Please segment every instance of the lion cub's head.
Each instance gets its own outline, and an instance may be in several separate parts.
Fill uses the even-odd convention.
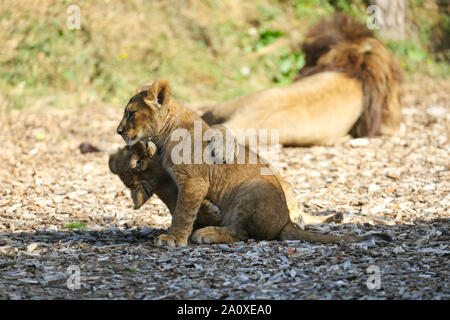
[[[146,143],[139,141],[130,148],[125,147],[110,155],[109,162],[109,167],[111,172],[118,175],[126,187],[130,189],[135,209],[139,208],[153,195],[153,190],[159,186],[165,180],[166,176],[165,172],[158,160],[156,153],[157,147],[151,142]]]
[[[168,80],[157,80],[149,86],[140,87],[144,89],[132,97],[126,106],[123,117],[117,129],[117,133],[122,136],[127,145],[130,146],[141,140],[153,139],[160,131],[164,122],[164,116],[167,112],[167,108],[170,102],[171,96],[171,88]]]

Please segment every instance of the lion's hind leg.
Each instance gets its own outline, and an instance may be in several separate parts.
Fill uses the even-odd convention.
[[[347,134],[343,136],[329,137],[325,139],[318,143],[320,145],[326,146],[330,146],[342,144],[352,138],[351,135]]]
[[[228,229],[224,227],[218,227],[211,226],[202,228],[195,231],[192,235],[191,240],[196,243],[201,244],[226,243],[229,243],[238,241],[243,240]]]

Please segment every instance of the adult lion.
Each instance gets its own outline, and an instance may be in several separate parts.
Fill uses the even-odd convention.
[[[297,80],[289,85],[264,90],[235,98],[217,105],[206,111],[202,118],[210,125],[221,123],[232,131],[254,129],[279,129],[279,143],[286,145],[310,145],[331,144],[342,140],[349,135],[355,137],[383,135],[395,135],[401,128],[401,111],[400,96],[401,70],[394,58],[381,41],[377,40],[371,30],[347,16],[338,15],[328,21],[322,21],[308,32],[303,48],[306,55],[306,63]]]

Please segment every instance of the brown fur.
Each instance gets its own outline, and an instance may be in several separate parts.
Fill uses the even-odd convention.
[[[345,15],[336,15],[331,21],[324,20],[309,32],[303,45],[303,50],[306,54],[306,66],[301,70],[299,79],[318,73],[328,71],[336,71],[346,73],[349,77],[358,79],[361,83],[364,97],[363,104],[363,111],[358,120],[349,132],[355,137],[366,136],[372,136],[380,134],[392,134],[400,127],[401,115],[400,87],[402,80],[401,70],[398,64],[381,41],[375,38],[373,32],[364,25]]]
[[[370,30],[346,16],[339,15],[328,21],[322,21],[309,32],[303,45],[306,56],[306,64],[297,80],[289,85],[264,90],[232,99],[216,106],[204,113],[203,118],[209,125],[221,123],[233,131],[240,129],[279,129],[279,143],[286,145],[304,145],[327,144],[343,141],[350,134],[355,137],[383,134],[392,135],[398,133],[401,128],[401,112],[400,95],[401,71],[396,61],[383,44],[375,38]]]
[[[140,144],[135,144],[134,152],[128,148],[123,148],[110,155],[109,160],[109,167],[111,172],[118,175],[123,183],[129,188],[135,209],[138,209],[155,193],[167,206],[171,214],[174,212],[176,204],[178,191],[177,187],[170,176],[163,169],[157,158],[154,154],[156,150],[156,145],[153,149],[151,143],[149,143],[149,150],[142,152],[139,148]],[[221,218],[221,212],[219,208],[208,199],[204,199],[197,215],[193,228],[196,229],[208,226],[219,225]],[[138,161],[142,161],[140,166],[137,165]]]
[[[172,97],[169,83],[165,80],[160,80],[153,83],[149,89],[134,96],[125,108],[124,116],[117,129],[128,145],[134,145],[140,141],[150,139],[160,150],[158,158],[165,171],[171,176],[178,188],[177,201],[172,216],[172,224],[169,233],[158,237],[156,241],[156,245],[186,246],[193,229],[193,225],[202,202],[206,197],[220,208],[222,215],[220,226],[197,229],[192,235],[192,241],[199,243],[212,243],[231,242],[250,238],[270,240],[277,239],[302,239],[302,234],[306,233],[312,238],[311,232],[304,231],[290,220],[288,207],[282,187],[276,175],[261,175],[263,169],[270,169],[270,165],[246,148],[239,146],[239,154],[245,153],[246,159],[254,155],[258,160],[256,164],[220,164],[194,163],[195,153],[191,157],[192,164],[174,163],[172,153],[179,142],[171,139],[176,129],[184,128],[192,138],[194,134],[194,121],[200,121],[203,131],[210,129],[194,112],[184,107]],[[314,234],[324,242],[348,242],[359,241],[367,237],[338,237]],[[204,141],[201,147],[202,152],[210,143]],[[145,151],[139,153],[145,156]]]
[[[132,146],[133,151],[128,148],[123,148],[110,155],[109,163],[109,167],[112,173],[117,174],[124,184],[130,189],[135,209],[139,209],[151,196],[152,194],[156,194],[167,206],[171,214],[174,211],[178,193],[178,188],[170,176],[166,172],[159,162],[156,154],[156,148],[153,143],[149,142],[146,150],[142,153],[143,143],[139,142]],[[333,214],[325,216],[314,216],[306,214],[298,207],[295,194],[290,186],[286,181],[280,180],[286,198],[291,220],[302,228],[306,225],[321,223],[342,222],[343,216],[341,213]],[[210,199],[204,199],[196,218],[194,229],[206,226],[219,226],[221,217],[221,210]]]

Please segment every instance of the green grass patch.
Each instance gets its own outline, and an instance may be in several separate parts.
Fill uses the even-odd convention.
[[[388,48],[396,55],[402,67],[406,72],[408,74],[420,73],[438,77],[447,77],[450,73],[450,64],[441,62],[435,60],[433,54],[429,53],[427,50],[420,46],[420,43],[404,40],[406,41],[388,41],[387,44]]]
[[[87,228],[85,224],[81,222],[71,222],[67,224],[66,223],[65,228],[71,229],[74,229],[83,230]]]

